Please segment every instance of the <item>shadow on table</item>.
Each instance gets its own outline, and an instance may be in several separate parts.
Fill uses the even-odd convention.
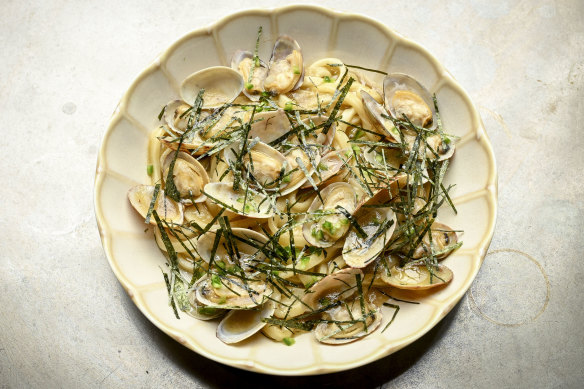
[[[266,387],[281,388],[318,387],[351,388],[376,388],[398,377],[416,363],[449,329],[460,307],[460,301],[451,312],[423,337],[401,350],[377,361],[361,367],[341,372],[321,375],[295,377],[266,375],[242,370],[223,365],[201,356],[180,344],[160,330],[144,317],[132,302],[128,299],[129,310],[133,311],[133,315],[137,320],[136,324],[143,326],[145,331],[151,335],[153,340],[173,363],[204,387],[213,388],[247,387],[262,388]]]

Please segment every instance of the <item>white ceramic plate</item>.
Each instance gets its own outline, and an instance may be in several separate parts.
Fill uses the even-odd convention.
[[[254,10],[236,13],[207,28],[197,30],[180,39],[161,55],[137,78],[121,100],[102,142],[98,160],[95,184],[95,209],[102,242],[112,269],[136,305],[151,322],[181,343],[202,355],[225,364],[253,371],[283,375],[302,375],[341,371],[366,364],[399,350],[422,336],[447,314],[466,292],[479,269],[493,234],[496,213],[497,179],[493,152],[476,109],[465,92],[445,69],[426,50],[372,19],[311,6],[293,6],[272,10]],[[129,204],[126,193],[134,185],[151,182],[146,172],[148,135],[157,125],[157,115],[164,104],[177,96],[179,82],[193,72],[214,65],[226,65],[235,49],[252,47],[259,25],[263,26],[263,41],[260,56],[266,59],[276,37],[281,34],[292,35],[302,47],[306,63],[325,57],[336,57],[347,63],[393,72],[404,72],[414,77],[436,94],[447,131],[461,137],[446,182],[457,184],[451,194],[458,210],[457,216],[445,206],[438,219],[454,228],[463,230],[463,247],[443,262],[454,271],[454,279],[449,286],[435,293],[412,295],[402,292],[399,296],[419,301],[419,305],[397,303],[401,308],[394,323],[385,332],[377,331],[363,340],[340,346],[321,345],[309,334],[300,335],[292,348],[258,335],[235,346],[225,345],[215,337],[216,322],[199,321],[184,314],[177,320],[168,304],[167,294],[160,269],[166,261],[153,239],[152,231],[144,232],[145,224]],[[393,311],[384,306],[384,326]]]

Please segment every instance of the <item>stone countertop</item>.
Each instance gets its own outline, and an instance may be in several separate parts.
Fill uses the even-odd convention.
[[[428,48],[457,78],[479,108],[495,150],[499,172],[499,211],[496,232],[481,272],[465,297],[441,323],[414,344],[384,359],[352,371],[313,377],[271,377],[242,371],[212,362],[181,346],[150,323],[132,303],[110,269],[100,244],[93,209],[93,180],[98,148],[111,114],[124,91],[150,60],[181,36],[242,8],[286,5],[284,1],[257,0],[242,7],[241,2],[79,1],[16,2],[1,1],[0,48],[0,111],[3,123],[0,145],[0,173],[5,184],[0,188],[0,388],[37,387],[231,387],[252,385],[256,387],[427,387],[581,387],[584,383],[584,312],[581,301],[584,270],[584,183],[584,139],[581,135],[584,122],[584,2],[576,1],[366,1],[321,1],[321,5],[371,16]]]

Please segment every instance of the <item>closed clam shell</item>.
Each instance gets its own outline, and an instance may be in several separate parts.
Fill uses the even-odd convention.
[[[268,317],[273,314],[275,305],[273,301],[267,301],[260,309],[248,310],[232,310],[223,318],[217,328],[216,332],[217,338],[227,344],[231,344],[239,342],[252,336],[261,330],[267,324],[261,320]]]
[[[451,270],[444,265],[439,264],[433,267],[431,273],[424,262],[417,261],[408,263],[403,267],[395,266],[390,269],[390,275],[382,271],[381,279],[389,285],[400,289],[415,290],[424,290],[447,284],[452,280],[453,274]]]
[[[414,124],[420,127],[427,127],[433,129],[436,127],[436,120],[434,120],[436,114],[431,94],[425,87],[412,77],[401,73],[391,73],[384,77],[383,84],[385,107],[394,118],[402,120],[404,115]]]
[[[222,66],[213,66],[215,67],[206,68],[196,72],[187,77],[182,83],[180,89],[180,97],[188,104],[193,105],[200,90],[204,88],[203,101],[203,108],[217,108],[225,104],[231,103],[242,91],[244,86],[244,80],[240,73],[228,67]]]
[[[165,196],[164,191],[161,189],[158,194],[154,208],[161,219],[162,219],[169,223],[182,224],[184,216],[183,212],[184,208],[182,204],[174,202],[173,200]],[[128,191],[128,198],[131,204],[134,208],[142,217],[146,218],[154,192],[155,187],[147,185],[136,185]],[[157,224],[153,216],[150,220],[150,224]]]

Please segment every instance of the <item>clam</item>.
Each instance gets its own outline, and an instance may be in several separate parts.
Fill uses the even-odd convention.
[[[204,88],[203,103],[202,107],[206,109],[217,108],[225,104],[231,103],[242,91],[244,86],[244,80],[240,73],[228,67],[220,66],[213,66],[215,67],[206,68],[192,74],[185,79],[181,84],[180,93],[182,100],[189,104],[193,105],[200,90]]]
[[[172,161],[175,161],[172,172],[174,184],[184,202],[189,203],[193,202],[197,203],[205,201],[206,197],[202,194],[202,190],[209,181],[209,178],[205,169],[199,162],[190,155],[184,152],[177,152],[168,148],[161,156],[160,160],[165,184]]]
[[[313,201],[308,211],[309,214],[313,213],[322,212],[326,214],[316,217],[316,220],[308,219],[303,226],[303,234],[306,240],[312,245],[318,247],[330,247],[348,231],[350,226],[349,221],[345,216],[336,209],[337,205],[341,207],[351,214],[353,213],[356,208],[357,203],[355,194],[351,185],[343,182],[336,182],[329,185],[320,192],[320,198],[316,197]]]
[[[241,188],[235,192],[232,183],[214,182],[206,185],[204,189],[211,201],[215,202],[219,205],[226,205],[229,210],[235,213],[252,218],[260,219],[273,217],[275,212],[274,208],[263,194],[255,192],[252,188]]]
[[[264,81],[267,77],[268,71],[267,65],[262,61],[258,59],[258,62],[254,63],[254,56],[250,51],[237,50],[232,57],[231,67],[241,74],[245,83],[245,87],[243,88],[243,92],[251,101],[258,101],[264,89]]]
[[[222,234],[215,250],[215,254],[212,260],[217,264],[222,263],[224,267],[235,264],[245,269],[260,262],[264,261],[266,257],[261,249],[268,240],[266,236],[255,231],[244,228],[232,228],[230,234],[230,239],[226,239],[225,234]],[[210,264],[217,233],[217,230],[211,230],[200,236],[196,245],[198,253],[203,261]],[[230,252],[235,253],[230,256]]]
[[[299,88],[303,82],[304,74],[303,58],[300,46],[295,39],[285,35],[279,37],[275,42],[271,58],[269,62],[269,70],[267,76],[264,81],[264,89],[275,95],[289,92]]]
[[[451,270],[444,265],[437,264],[432,266],[431,272],[423,261],[408,262],[404,267],[395,266],[390,269],[389,275],[385,272],[381,272],[381,279],[387,284],[400,289],[417,290],[424,290],[447,284],[452,280],[453,274]]]
[[[248,147],[245,154],[241,157],[242,167],[249,175],[253,176],[255,183],[267,190],[276,190],[287,186],[290,182],[285,182],[283,178],[287,170],[287,158],[275,149],[262,142],[248,142]],[[237,142],[226,148],[224,154],[226,159],[233,165],[242,152],[241,147],[241,142]]]
[[[314,335],[319,342],[330,344],[342,344],[351,342],[359,339],[371,333],[377,329],[381,323],[382,317],[381,311],[374,304],[365,303],[361,306],[359,297],[348,302],[332,308],[326,311],[323,315],[323,322],[319,323],[314,329]]]
[[[332,143],[334,139],[336,131],[336,123],[333,122],[329,127],[325,135],[324,130],[324,126],[328,118],[323,116],[312,116],[304,121],[304,125],[308,134],[306,135],[307,143],[318,144],[324,146],[318,151],[323,155],[327,153],[331,149],[329,147]]]
[[[254,119],[248,134],[249,138],[258,138],[265,143],[270,143],[286,135],[290,130],[290,122],[284,110],[279,109],[274,111],[263,111],[254,114]]]
[[[194,287],[197,301],[208,307],[224,309],[252,309],[259,308],[273,291],[264,280],[254,280],[252,275],[247,274],[243,277],[240,277],[231,275],[221,276],[217,274],[210,274],[203,277],[195,283]]]
[[[184,208],[182,204],[174,202],[172,199],[165,197],[164,190],[160,189],[158,194],[154,208],[158,214],[160,218],[165,220],[166,222],[174,224],[182,224],[184,216],[183,212]],[[155,187],[146,185],[136,185],[128,191],[128,198],[131,204],[134,208],[142,217],[146,218],[154,192]],[[157,224],[153,216],[150,220],[150,224]]]
[[[361,268],[366,266],[378,256],[389,242],[396,226],[396,216],[392,209],[388,208],[361,208],[356,217],[357,221],[366,235],[361,237],[354,229],[350,231],[345,240],[343,251],[343,258],[348,265],[355,268]]]
[[[179,136],[184,133],[187,128],[188,124],[189,117],[190,115],[186,112],[192,107],[181,100],[173,100],[166,105],[164,111],[164,120],[170,131],[174,136]]]
[[[286,187],[281,192],[282,196],[289,194],[302,186],[314,172],[315,168],[312,163],[310,158],[301,148],[294,148],[286,154],[286,158],[289,171],[284,178],[283,181],[287,183]],[[320,162],[320,157],[317,155],[314,159],[316,166]],[[309,174],[305,175],[305,170]]]
[[[186,311],[186,313],[195,318],[201,320],[210,320],[222,316],[226,312],[224,309],[208,307],[204,305],[197,301],[195,292],[191,291],[188,296],[189,302],[191,306],[191,309]]]
[[[363,272],[359,269],[347,268],[329,275],[323,278],[312,286],[310,288],[302,299],[302,302],[312,310],[317,310],[332,304],[338,301],[348,299],[357,292],[357,276],[362,278]]]
[[[432,246],[435,257],[439,259],[443,258],[449,255],[452,250],[452,246],[458,242],[457,234],[449,227],[441,223],[434,222],[432,225],[430,230],[432,238]],[[426,256],[430,254],[430,240],[427,232],[421,243],[414,252],[413,257],[417,259]]]
[[[269,317],[274,313],[274,305],[273,301],[267,301],[260,309],[254,310],[233,310],[228,313],[218,326],[216,332],[217,338],[227,344],[231,344],[239,342],[250,337],[260,331],[266,324],[262,319]]]
[[[435,128],[436,125],[434,104],[430,92],[416,80],[410,76],[400,73],[387,74],[383,81],[383,86],[385,105],[392,117],[401,120],[406,116],[414,125],[421,127],[428,127]]]
[[[426,142],[429,149],[426,152],[426,156],[431,160],[437,159],[439,161],[445,160],[451,158],[455,150],[455,146],[449,138],[443,135],[437,134],[438,135],[433,135],[427,138]]]
[[[370,94],[363,90],[360,91],[360,92],[364,105],[367,109],[366,110],[369,114],[382,129],[386,132],[392,142],[399,142],[401,138],[399,130],[394,126],[392,121],[386,117],[390,116],[384,106],[378,103]]]
[[[345,162],[338,152],[332,151],[322,157],[319,162],[317,166],[316,171],[312,176],[313,181],[318,185],[324,183],[332,177],[336,175],[341,169],[345,164]],[[301,187],[302,189],[311,188],[312,184],[309,182],[305,182]]]

